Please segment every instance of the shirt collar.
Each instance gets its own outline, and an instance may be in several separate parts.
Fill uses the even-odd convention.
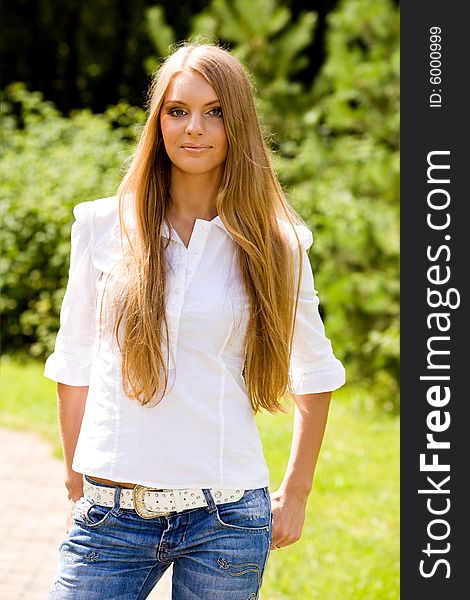
[[[233,239],[229,232],[227,230],[219,214],[216,217],[209,221],[207,221],[211,224],[214,224],[218,226],[223,230],[224,230],[227,235]],[[162,235],[166,238],[170,238],[170,231],[168,225],[166,221],[163,222],[162,231]]]

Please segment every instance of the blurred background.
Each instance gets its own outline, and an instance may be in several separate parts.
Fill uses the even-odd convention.
[[[399,231],[399,3],[392,0],[187,0],[158,2],[147,0],[18,0],[1,4],[2,122],[0,177],[2,309],[2,392],[0,398],[0,426],[40,431],[60,455],[55,413],[55,385],[41,376],[44,360],[53,348],[68,271],[72,207],[79,202],[114,195],[145,116],[144,108],[150,76],[173,43],[192,38],[221,42],[240,58],[252,75],[260,117],[277,173],[289,199],[315,234],[310,255],[328,336],[348,372],[348,385],[335,395],[303,540],[272,557],[263,588],[264,599],[398,599]],[[258,420],[275,490],[287,462],[292,414],[284,416],[259,415]]]

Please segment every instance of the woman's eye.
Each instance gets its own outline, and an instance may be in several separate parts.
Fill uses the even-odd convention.
[[[181,116],[185,114],[185,112],[183,109],[179,108],[174,108],[169,111],[170,116],[171,115],[176,116]]]
[[[219,107],[217,107],[212,109],[208,113],[214,116],[221,117],[223,116],[222,109]]]

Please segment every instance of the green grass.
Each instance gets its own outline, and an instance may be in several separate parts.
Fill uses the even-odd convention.
[[[58,434],[56,410],[56,383],[43,377],[44,364],[33,361],[22,362],[3,356],[1,360],[0,381],[0,427],[18,430],[31,430],[40,433],[52,444],[56,456],[61,456],[60,439]]]
[[[357,403],[345,391],[334,395],[325,438],[316,474],[314,488],[308,502],[307,517],[302,538],[298,543],[272,553],[263,586],[263,600],[293,599],[298,600],[394,600],[399,598],[399,423],[398,419],[361,411],[356,407]],[[271,473],[271,492],[280,484],[288,457],[292,416],[262,415],[258,420],[262,439]]]
[[[265,576],[262,594],[262,600],[399,600],[399,419],[359,409],[360,402],[347,389],[334,395],[326,435],[317,470],[314,488],[309,500],[303,537],[298,543],[272,553]],[[56,422],[55,401],[55,383],[42,377],[43,364],[31,362],[23,364],[3,358],[1,372],[0,427],[38,431],[52,443],[56,455],[60,455],[60,445]],[[293,412],[287,415],[258,415],[258,422],[272,481],[270,489],[274,491],[281,481],[288,460]]]

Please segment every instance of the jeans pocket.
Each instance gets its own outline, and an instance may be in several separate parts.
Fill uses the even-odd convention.
[[[113,507],[107,507],[96,504],[94,504],[84,497],[82,497],[75,503],[72,515],[75,523],[79,525],[91,528],[98,528],[104,525],[108,521],[111,516],[117,516],[114,511]]]
[[[237,502],[217,505],[216,517],[219,525],[224,528],[243,531],[251,533],[264,533],[270,530],[271,515],[270,504],[265,487],[245,492],[244,496]]]

